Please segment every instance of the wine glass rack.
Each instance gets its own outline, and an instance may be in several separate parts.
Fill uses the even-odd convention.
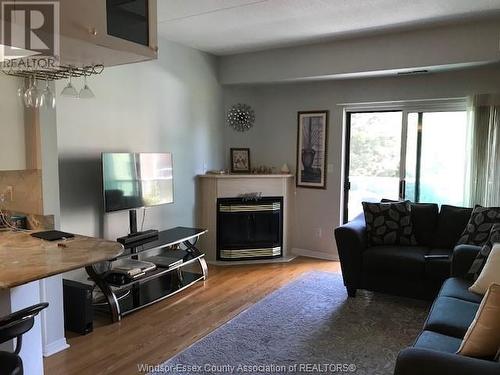
[[[79,77],[97,75],[101,74],[105,68],[101,63],[96,65],[93,65],[80,67],[64,65],[53,66],[49,68],[43,69],[39,68],[35,70],[14,68],[4,65],[0,67],[1,71],[6,75],[24,78],[34,78],[38,80],[47,80],[51,81],[70,78],[70,76],[74,78]]]

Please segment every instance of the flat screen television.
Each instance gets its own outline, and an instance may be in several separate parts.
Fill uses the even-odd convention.
[[[173,176],[172,157],[171,153],[102,153],[102,161],[104,204],[105,212],[110,212],[162,205],[173,202]]]

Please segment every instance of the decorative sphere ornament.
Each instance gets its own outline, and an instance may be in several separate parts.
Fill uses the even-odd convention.
[[[228,123],[234,130],[242,132],[247,131],[253,127],[255,120],[255,113],[253,109],[248,105],[239,103],[231,107],[227,114],[227,119]]]

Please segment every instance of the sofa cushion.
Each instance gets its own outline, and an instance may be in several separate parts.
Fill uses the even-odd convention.
[[[473,276],[474,279],[477,279],[481,273],[486,263],[490,253],[493,247],[496,243],[500,243],[500,223],[495,223],[492,227],[489,234],[488,238],[486,242],[482,247],[480,251],[477,255],[468,273]]]
[[[486,263],[479,276],[472,286],[468,289],[472,292],[484,295],[490,286],[490,285],[495,284],[500,285],[500,242],[494,245],[492,250],[486,261]]]
[[[369,242],[373,245],[416,245],[417,243],[413,232],[413,228],[411,220],[411,214],[409,202],[387,203],[376,203],[362,202],[366,225],[367,235]]]
[[[443,281],[449,277],[451,273],[451,260],[452,250],[448,249],[432,249],[426,254],[425,269],[425,275],[428,279],[439,280]]]
[[[451,297],[462,300],[479,304],[482,300],[483,295],[476,294],[469,291],[468,288],[472,285],[472,281],[467,280],[460,278],[448,278],[443,284],[438,296],[441,297]]]
[[[428,248],[419,246],[374,246],[366,249],[363,253],[362,266],[365,271],[373,271],[379,273],[397,274],[405,276],[423,276],[424,272],[425,260],[424,256],[428,252]]]
[[[490,234],[491,229],[495,223],[500,223],[500,207],[486,207],[476,206],[473,211],[471,216],[457,244],[467,244],[481,246],[485,244]]]
[[[444,352],[452,353],[456,353],[460,346],[463,339],[449,336],[435,332],[425,330],[420,333],[415,343],[414,347],[439,351]]]
[[[424,327],[424,329],[459,338],[463,338],[470,325],[474,319],[476,313],[479,307],[479,304],[455,298],[442,296],[437,298],[434,302]]]
[[[472,214],[472,208],[465,208],[446,205],[442,205],[438,218],[438,222],[432,245],[435,248],[447,248],[451,249],[455,246],[466,226]]]
[[[433,235],[437,227],[439,212],[439,206],[434,203],[411,203],[410,206],[412,226],[415,237],[418,244],[424,246],[431,246],[433,241]],[[394,202],[398,202],[398,201],[386,199],[382,199],[381,203]]]
[[[418,244],[424,246],[431,246],[434,239],[433,235],[436,230],[439,216],[439,208],[437,204],[427,203],[411,203],[411,215],[414,233]]]

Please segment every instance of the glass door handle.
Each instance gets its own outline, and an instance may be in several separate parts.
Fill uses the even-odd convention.
[[[399,185],[399,198],[401,199],[405,199],[406,181],[404,180],[400,180]]]

